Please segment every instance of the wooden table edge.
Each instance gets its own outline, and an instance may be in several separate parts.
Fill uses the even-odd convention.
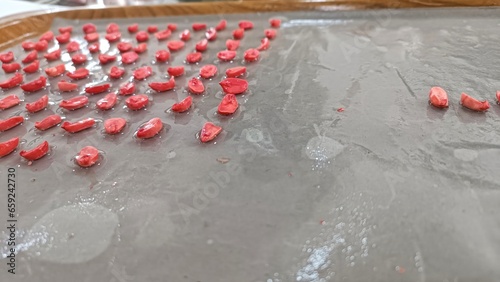
[[[183,3],[163,5],[131,6],[124,6],[104,8],[86,8],[56,9],[19,14],[0,19],[0,50],[4,49],[17,44],[28,38],[41,34],[49,29],[54,18],[79,19],[125,18],[184,15],[221,14],[267,12],[311,10],[318,10],[329,11],[336,10],[387,9],[437,7],[475,7],[500,6],[500,0],[491,1],[471,0],[345,0],[329,0],[322,2],[282,1],[251,1],[229,2],[215,2]]]

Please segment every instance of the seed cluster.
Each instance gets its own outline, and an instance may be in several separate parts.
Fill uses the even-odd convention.
[[[76,94],[57,103],[50,100],[48,95],[44,95],[34,102],[25,103],[25,109],[36,120],[35,127],[38,131],[53,130],[58,127],[69,133],[74,134],[96,126],[96,118],[87,118],[75,121],[64,121],[65,117],[55,113],[42,119],[35,114],[54,106],[67,111],[75,111],[89,106],[89,95],[103,95],[94,106],[100,111],[114,111],[122,96],[125,105],[131,112],[143,109],[150,105],[150,96],[136,92],[135,81],[147,81],[149,88],[155,92],[166,92],[176,89],[176,77],[185,75],[184,65],[170,66],[167,70],[169,77],[166,81],[148,81],[153,73],[151,66],[138,66],[133,70],[132,78],[114,89],[110,82],[123,78],[126,74],[125,65],[133,66],[148,49],[148,43],[153,35],[158,41],[167,41],[165,49],[157,50],[153,57],[155,63],[164,63],[169,61],[176,52],[187,47],[192,38],[191,33],[205,32],[205,38],[194,43],[193,50],[185,57],[185,65],[199,65],[199,76],[191,78],[185,87],[191,95],[207,95],[203,80],[213,78],[219,71],[215,64],[200,64],[203,60],[203,53],[211,42],[217,40],[219,32],[224,31],[228,24],[226,20],[222,20],[214,27],[209,27],[204,23],[192,23],[192,30],[188,29],[177,31],[177,24],[170,23],[162,30],[156,25],[150,25],[144,30],[139,30],[139,24],[130,24],[122,34],[121,26],[114,23],[108,24],[105,31],[99,31],[94,23],[87,23],[81,26],[84,40],[88,42],[85,48],[79,45],[77,36],[73,36],[73,26],[60,27],[58,36],[51,31],[44,33],[37,42],[25,41],[21,45],[25,52],[22,58],[17,58],[11,50],[0,54],[0,59],[4,72],[11,75],[4,81],[0,81],[0,87],[3,91],[19,88],[26,93],[36,92],[48,88],[64,93]],[[220,102],[217,109],[219,115],[229,116],[235,113],[239,106],[235,96],[246,92],[248,88],[248,82],[242,77],[247,71],[245,65],[225,69],[225,76],[219,84],[225,95]],[[231,61],[236,58],[240,43],[246,32],[250,31],[255,27],[251,21],[240,20],[237,28],[231,32],[232,38],[226,41],[226,50],[218,51],[217,58],[221,61]],[[260,43],[254,48],[247,49],[243,53],[244,61],[248,63],[259,61],[261,51],[267,50],[270,46],[270,40],[275,38],[281,23],[279,19],[270,19],[270,29],[265,29]],[[81,89],[76,82],[88,79],[91,73],[85,64],[90,64],[93,60],[100,65],[114,64],[105,75],[110,79],[106,82],[94,83],[90,82]],[[163,121],[158,116],[143,123],[135,133],[136,138],[146,139],[156,137],[164,127]],[[99,162],[99,150],[91,146],[85,146],[75,157],[76,163],[82,167],[89,167]],[[48,141],[41,141],[34,148],[20,151],[20,156],[30,161],[34,161],[46,156],[50,148]],[[206,121],[199,133],[200,142],[211,142],[222,132],[222,127]],[[127,125],[127,119],[115,117],[103,121],[104,132],[111,135],[120,133]],[[0,118],[0,131],[6,131],[22,124],[26,119],[18,114],[13,116]],[[20,137],[16,137],[0,142],[0,158],[9,155],[17,149],[20,143]],[[0,98],[0,114],[6,110],[20,105],[24,102],[14,93]],[[188,96],[170,108],[171,112],[182,115],[194,106],[192,97]],[[119,54],[102,53],[99,42],[102,36],[120,52]],[[40,60],[61,63],[40,71]],[[74,71],[67,71],[68,65],[62,62],[61,56],[70,56]],[[35,80],[25,81],[25,74],[41,73]],[[55,83],[50,82],[53,77],[68,77]],[[52,50],[51,45],[57,40],[59,48]],[[84,91],[84,95],[79,95],[79,89]],[[86,56],[87,50],[91,57]],[[137,45],[131,44],[135,40]],[[178,39],[174,39],[177,33]]]

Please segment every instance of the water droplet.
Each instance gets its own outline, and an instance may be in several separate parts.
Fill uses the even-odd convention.
[[[173,159],[176,155],[175,151],[172,150],[168,152],[166,156],[167,159]]]

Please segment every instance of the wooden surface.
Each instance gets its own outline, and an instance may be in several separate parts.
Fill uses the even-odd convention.
[[[373,0],[329,0],[322,2],[305,2],[298,0],[283,0],[279,1],[265,0],[245,0],[238,2],[218,2],[186,3],[169,5],[116,7],[103,9],[77,9],[40,13],[33,13],[9,17],[0,20],[0,50],[19,43],[32,36],[41,34],[49,29],[54,18],[81,19],[122,18],[180,15],[201,14],[245,13],[273,11],[320,10],[378,9],[383,8],[439,7],[480,6],[500,6],[500,0]]]

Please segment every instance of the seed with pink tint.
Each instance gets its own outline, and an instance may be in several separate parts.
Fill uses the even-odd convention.
[[[138,94],[138,95],[131,96],[128,98],[127,98],[125,102],[127,107],[132,110],[139,110],[144,108],[148,105],[149,101],[149,97],[146,95],[142,94]]]
[[[91,146],[87,146],[83,148],[82,148],[78,154],[75,158],[76,163],[81,167],[86,168],[90,167],[94,165],[98,162],[99,158],[99,152],[95,147]]]

